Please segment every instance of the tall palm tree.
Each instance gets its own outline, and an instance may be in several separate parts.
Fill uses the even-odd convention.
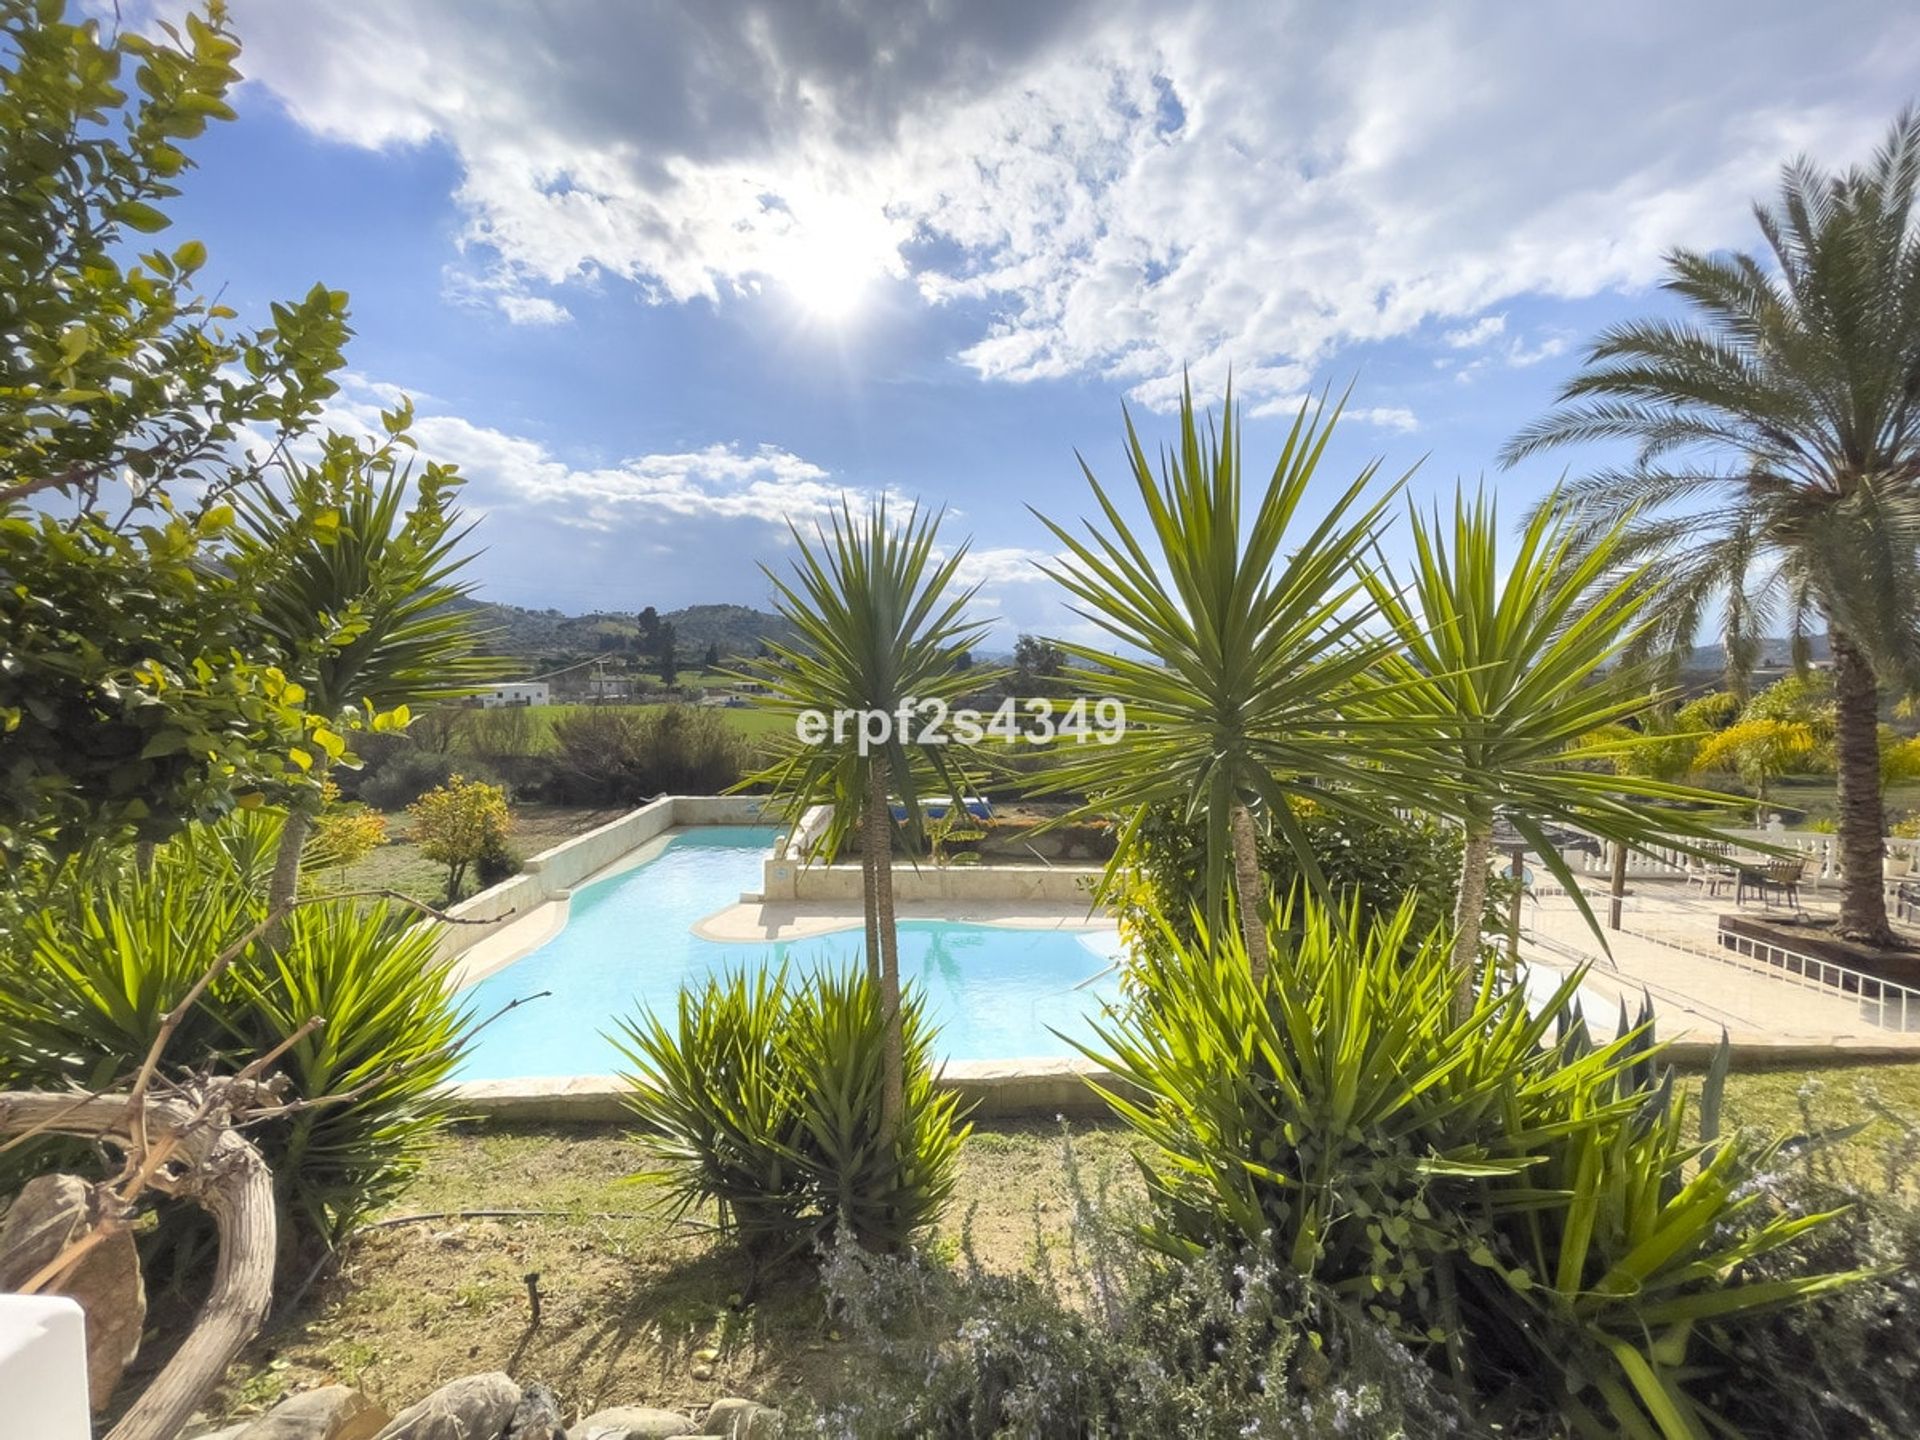
[[[1415,554],[1410,579],[1403,584],[1383,560],[1366,575],[1369,592],[1402,648],[1381,663],[1379,702],[1420,735],[1435,778],[1449,781],[1442,806],[1465,822],[1453,957],[1463,980],[1458,1009],[1470,1010],[1496,819],[1512,824],[1593,921],[1580,888],[1543,825],[1566,822],[1630,846],[1712,833],[1698,817],[1669,810],[1673,802],[1711,803],[1724,798],[1644,776],[1606,774],[1571,763],[1568,752],[1578,746],[1581,765],[1629,752],[1639,738],[1629,730],[1612,741],[1594,741],[1592,734],[1650,712],[1661,699],[1644,667],[1616,662],[1653,620],[1659,593],[1640,569],[1618,565],[1622,527],[1588,538],[1543,506],[1531,518],[1511,559],[1502,564],[1497,509],[1483,497],[1456,495],[1451,527],[1409,509]]]
[[[1743,687],[1767,626],[1784,622],[1802,659],[1811,630],[1826,627],[1835,670],[1842,934],[1879,944],[1890,940],[1882,887],[1884,817],[1879,794],[1877,716],[1882,688],[1909,694],[1920,685],[1920,237],[1913,218],[1920,173],[1920,114],[1909,111],[1869,163],[1834,176],[1803,158],[1786,166],[1776,203],[1755,208],[1768,256],[1671,253],[1664,288],[1685,303],[1683,318],[1620,324],[1601,333],[1553,413],[1514,437],[1502,454],[1508,466],[1551,446],[1623,439],[1638,447],[1634,462],[1572,483],[1556,501],[1600,531],[1629,516],[1626,552],[1670,574],[1665,637],[1672,647],[1689,646],[1709,608],[1721,605],[1731,683]]]
[[[377,713],[469,695],[498,675],[499,663],[479,653],[485,636],[461,602],[472,587],[454,578],[472,556],[459,550],[469,531],[450,502],[459,480],[451,468],[429,463],[416,481],[385,446],[369,451],[337,436],[320,464],[293,468],[285,493],[264,492],[244,502],[246,525],[239,558],[253,584],[262,639],[287,675],[305,688],[308,711],[331,718],[353,710]],[[312,819],[304,803],[290,804],[269,889],[269,910],[289,904],[297,891],[301,852]]]
[[[868,971],[879,983],[886,1024],[882,1133],[894,1136],[904,1107],[900,985],[892,867],[895,826],[891,796],[897,791],[905,808],[904,834],[916,851],[922,832],[921,793],[931,787],[959,806],[968,792],[964,746],[920,738],[927,715],[923,710],[905,734],[896,722],[877,740],[863,724],[839,724],[839,717],[900,716],[905,704],[948,703],[995,678],[964,663],[988,627],[963,617],[978,588],[956,584],[968,545],[943,555],[936,544],[940,518],[911,508],[903,525],[894,525],[883,499],[858,521],[846,505],[810,541],[790,524],[797,551],[790,580],[766,570],[775,591],[775,607],[794,629],[792,642],[767,642],[768,654],[744,668],[766,691],[759,703],[794,720],[795,736],[773,763],[742,783],[769,785],[794,821],[815,805],[829,805],[831,819],[814,846],[830,862],[856,833],[861,848]]]
[[[1277,832],[1292,845],[1307,876],[1319,878],[1319,866],[1288,802],[1303,796],[1348,808],[1415,798],[1410,790],[1384,796],[1379,734],[1356,722],[1344,703],[1390,642],[1366,632],[1371,608],[1354,566],[1374,539],[1388,496],[1364,502],[1379,462],[1366,466],[1311,528],[1295,523],[1339,413],[1302,405],[1265,487],[1243,503],[1240,422],[1229,391],[1220,428],[1198,416],[1189,386],[1181,405],[1178,444],[1161,454],[1158,475],[1127,415],[1126,442],[1133,487],[1147,514],[1147,528],[1136,533],[1083,459],[1081,464],[1105,524],[1087,520],[1083,534],[1040,515],[1066,551],[1061,563],[1043,568],[1073,597],[1076,611],[1119,646],[1063,642],[1073,684],[1124,702],[1127,722],[1117,742],[1070,751],[1048,788],[1084,792],[1090,809],[1118,806],[1129,812],[1121,854],[1151,808],[1170,804],[1206,827],[1206,899],[1210,928],[1218,929],[1230,878],[1250,965],[1257,975],[1267,967],[1266,894],[1256,855],[1259,831]]]

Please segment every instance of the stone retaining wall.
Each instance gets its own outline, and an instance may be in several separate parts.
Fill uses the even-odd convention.
[[[1044,905],[1087,903],[1103,871],[1099,866],[1052,866],[936,865],[929,862],[916,867],[896,861],[892,874],[896,902],[1032,902]],[[807,864],[778,854],[766,862],[761,898],[770,903],[805,902],[835,902],[858,906],[863,903],[862,873],[858,864]]]

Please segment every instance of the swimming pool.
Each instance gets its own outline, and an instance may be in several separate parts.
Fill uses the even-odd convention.
[[[714,942],[692,933],[694,924],[760,887],[764,859],[778,832],[768,826],[705,826],[673,832],[656,858],[574,892],[566,925],[546,943],[462,992],[482,1020],[519,997],[551,992],[492,1021],[480,1032],[455,1078],[465,1080],[612,1074],[626,1066],[604,1032],[643,1007],[670,1016],[681,988],[725,968],[788,962],[796,972],[825,962],[858,963],[865,940],[859,928],[782,942]],[[1053,1030],[1088,1040],[1090,1020],[1118,991],[1111,967],[1120,946],[1113,928],[1073,931],[1020,929],[943,921],[904,921],[899,926],[901,976],[923,996],[944,1059],[989,1059],[1063,1056],[1075,1053]]]

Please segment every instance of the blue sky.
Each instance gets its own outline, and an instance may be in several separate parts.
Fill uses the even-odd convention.
[[[1070,626],[1031,564],[1050,550],[1027,505],[1070,519],[1085,509],[1074,451],[1118,479],[1120,404],[1159,435],[1182,365],[1213,395],[1231,365],[1248,405],[1248,462],[1270,461],[1298,396],[1354,379],[1353,409],[1326,460],[1327,489],[1377,454],[1394,475],[1421,461],[1412,493],[1429,497],[1485,473],[1517,515],[1579,452],[1502,476],[1491,460],[1502,439],[1543,409],[1599,326],[1652,308],[1663,249],[1752,245],[1749,204],[1796,151],[1839,165],[1863,156],[1920,84],[1920,10],[1892,4],[1310,6],[913,0],[900,4],[452,0],[236,0],[245,73],[236,122],[209,133],[177,210],[176,234],[201,236],[243,314],[319,280],[352,293],[356,338],[338,423],[365,422],[388,395],[414,396],[424,448],[464,468],[485,554],[474,569],[487,598],[573,610],[767,600],[755,562],[783,563],[783,512],[808,525],[837,497],[891,492],[949,506],[1002,633]]]

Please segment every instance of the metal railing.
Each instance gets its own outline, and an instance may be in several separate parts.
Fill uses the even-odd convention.
[[[1787,982],[1802,988],[1858,1003],[1863,1017],[1881,1028],[1907,1032],[1920,1028],[1920,990],[1752,937],[1722,930],[1722,945],[1709,947],[1677,936],[1624,927],[1622,933]]]
[[[1842,864],[1836,835],[1830,833],[1745,829],[1723,831],[1732,841],[1752,846],[1757,853],[1763,847],[1788,850],[1807,862],[1805,878],[1811,884],[1838,880]],[[1688,874],[1689,856],[1678,850],[1654,845],[1646,851],[1629,850],[1626,868],[1629,876],[1674,877]],[[1889,880],[1920,877],[1920,839],[1885,836]],[[1611,865],[1610,847],[1602,841],[1593,852],[1581,851],[1576,867],[1581,874],[1608,875]]]

